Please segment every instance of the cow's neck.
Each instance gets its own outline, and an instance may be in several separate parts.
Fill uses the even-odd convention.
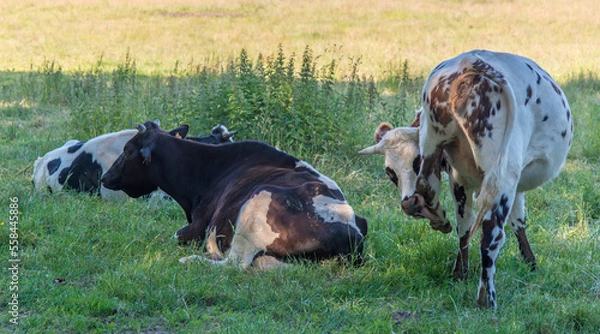
[[[197,202],[201,200],[203,191],[211,180],[218,176],[211,173],[205,164],[199,161],[199,157],[209,157],[214,156],[213,147],[201,145],[170,137],[162,137],[156,147],[161,149],[155,149],[152,158],[152,164],[156,164],[155,182],[161,189],[175,200],[184,210],[189,221],[190,220],[192,207]]]

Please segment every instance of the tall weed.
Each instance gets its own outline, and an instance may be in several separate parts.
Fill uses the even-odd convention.
[[[280,44],[275,54],[265,56],[261,54],[254,62],[245,50],[241,50],[239,56],[218,67],[199,66],[191,63],[183,67],[177,62],[170,76],[144,76],[137,73],[135,60],[127,53],[123,62],[111,71],[107,71],[101,58],[90,70],[66,74],[52,62],[44,63],[39,69],[26,75],[22,83],[25,96],[40,105],[60,106],[69,112],[69,129],[72,137],[83,140],[104,133],[133,127],[134,123],[157,118],[170,126],[176,123],[189,123],[195,133],[205,132],[217,123],[239,131],[239,138],[250,138],[264,141],[297,154],[313,154],[326,151],[354,153],[363,143],[363,138],[349,134],[363,132],[365,124],[375,123],[373,115],[388,114],[377,118],[400,117],[405,124],[403,113],[411,108],[405,107],[408,94],[401,94],[401,99],[386,103],[382,99],[374,79],[360,74],[360,61],[351,60],[351,69],[342,82],[336,82],[335,78],[339,76],[339,62],[334,59],[323,65],[318,64],[311,48],[307,46],[299,59],[293,53],[287,57]],[[408,78],[408,67],[403,74]]]

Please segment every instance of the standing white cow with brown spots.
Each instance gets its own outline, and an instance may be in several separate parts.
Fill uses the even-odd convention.
[[[468,271],[468,244],[474,233],[482,227],[480,247],[482,267],[478,293],[479,306],[497,308],[494,280],[496,259],[504,240],[504,226],[508,220],[518,239],[522,255],[535,269],[536,261],[525,235],[525,211],[524,192],[536,188],[557,175],[564,164],[573,137],[573,121],[566,97],[555,81],[532,60],[512,54],[475,50],[444,61],[432,71],[423,89],[418,143],[420,162],[414,187],[416,191],[413,195],[403,194],[402,208],[404,212],[415,217],[429,219],[431,226],[446,233],[450,231],[449,222],[439,202],[441,181],[440,177],[443,167],[447,162],[452,192],[457,210],[457,231],[460,245],[453,273],[458,277],[465,277]],[[412,165],[415,158],[414,153],[396,160],[395,169]],[[384,153],[388,161],[384,136],[380,143],[361,153]],[[477,216],[472,213],[473,193],[477,195]]]

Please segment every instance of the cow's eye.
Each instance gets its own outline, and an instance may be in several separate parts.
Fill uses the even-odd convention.
[[[398,186],[398,178],[396,174],[392,168],[386,167],[386,172],[392,182],[397,186]]]
[[[413,171],[418,175],[420,171],[421,157],[419,154],[413,161]]]

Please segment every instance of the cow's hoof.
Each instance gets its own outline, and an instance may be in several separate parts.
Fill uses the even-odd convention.
[[[192,256],[183,257],[179,259],[179,262],[183,264],[189,263],[196,260],[200,260],[201,258],[200,256],[196,255],[190,255]]]

